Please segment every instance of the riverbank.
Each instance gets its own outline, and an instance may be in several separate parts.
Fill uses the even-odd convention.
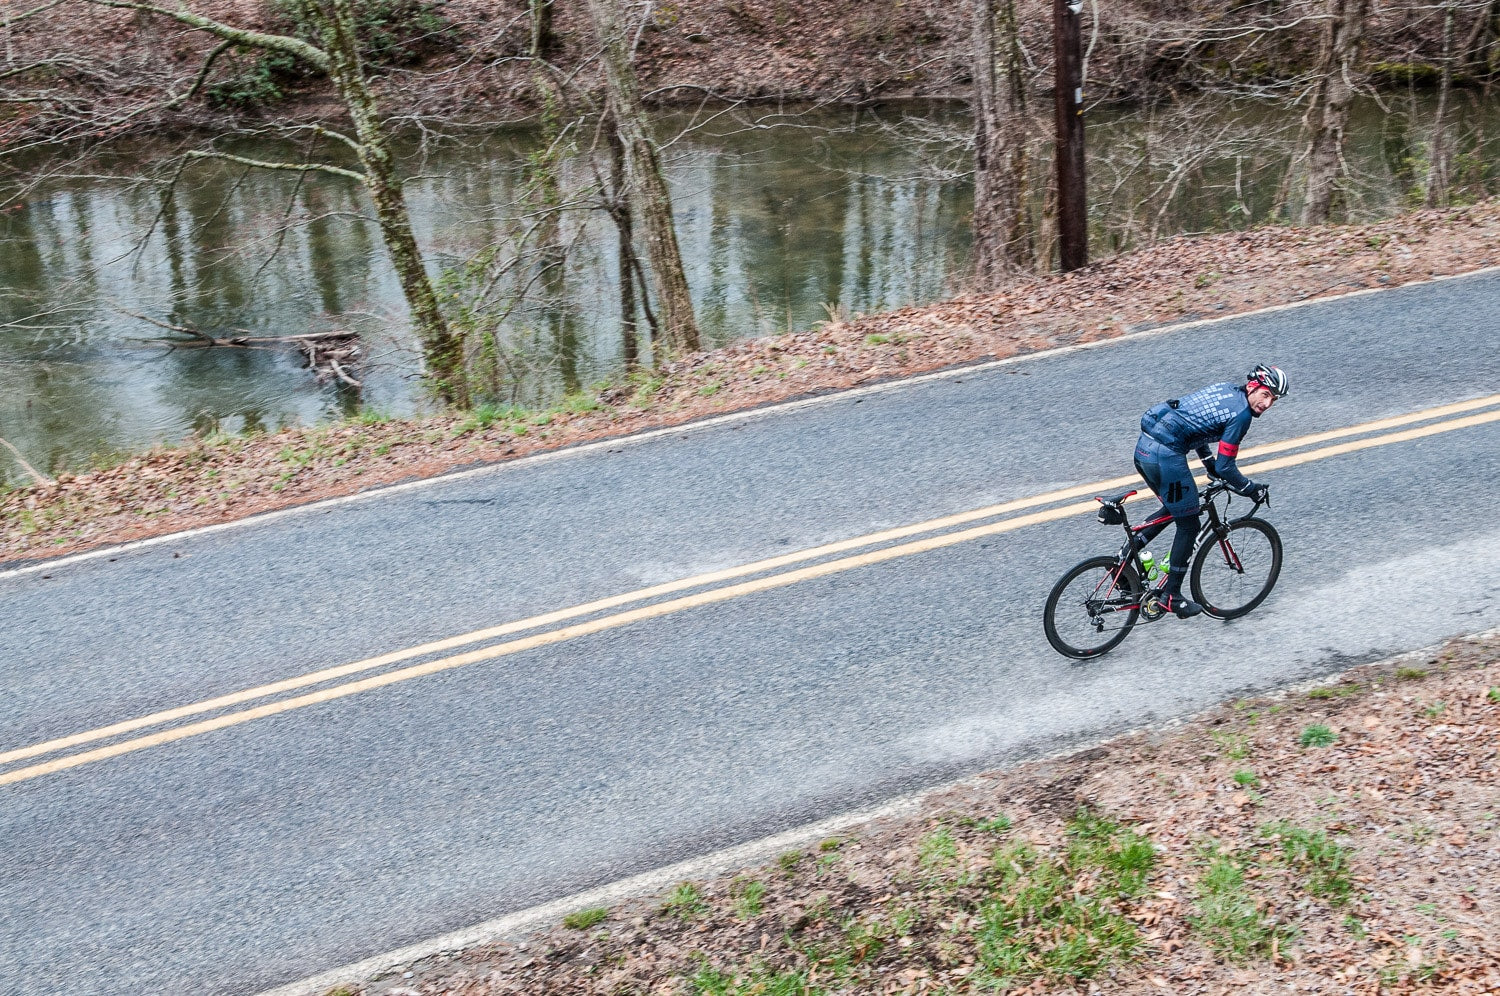
[[[553,930],[432,956],[326,990],[328,996],[471,996],[647,993],[701,996],[1090,992],[1198,994],[1500,992],[1500,820],[1494,805],[1500,770],[1500,637],[1493,632],[1427,653],[1358,667],[1318,687],[1232,702],[1169,728],[1127,735],[1062,759],[1033,761],[925,796],[919,812],[858,826],[759,866],[705,881],[684,881],[669,892],[573,911]]]
[[[343,423],[248,435],[194,438],[95,468],[0,491],[0,563],[34,560],[216,523],[413,479],[846,388],[951,367],[1118,336],[1143,329],[1470,272],[1500,263],[1500,199],[1461,208],[1420,211],[1380,223],[1313,229],[1282,227],[1173,239],[1069,273],[1026,278],[998,293],[960,297],[934,305],[832,320],[812,330],[743,341],[565,399],[559,407],[544,411],[496,408],[409,420],[388,419],[370,411]]]

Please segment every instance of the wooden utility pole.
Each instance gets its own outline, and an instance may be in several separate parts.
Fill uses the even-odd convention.
[[[1086,265],[1088,260],[1082,77],[1081,20],[1082,0],[1053,0],[1054,6],[1056,155],[1058,208],[1057,217],[1061,269],[1066,272]]]

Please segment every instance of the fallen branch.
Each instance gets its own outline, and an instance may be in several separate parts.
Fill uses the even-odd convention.
[[[303,353],[319,384],[335,377],[358,390],[362,390],[362,382],[354,377],[345,366],[359,361],[361,349],[357,333],[345,330],[278,336],[258,336],[247,334],[224,337],[214,336],[192,327],[175,325],[115,306],[117,312],[189,337],[188,341],[164,340],[173,348],[180,346],[261,349],[277,346],[295,346]]]
[[[309,368],[313,370],[316,379],[321,385],[333,376],[360,391],[363,385],[346,370],[344,363],[356,363],[360,357],[360,346],[357,333],[342,331],[298,338],[298,347],[306,356]]]
[[[0,444],[9,450],[21,467],[39,484],[49,484],[54,483],[52,479],[38,471],[27,462],[17,448],[2,437],[0,437]]]

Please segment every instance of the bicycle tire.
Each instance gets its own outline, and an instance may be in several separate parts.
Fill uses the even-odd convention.
[[[1071,584],[1087,574],[1097,573],[1101,585],[1119,568],[1119,560],[1106,556],[1099,556],[1081,562],[1065,573],[1053,587],[1046,600],[1043,616],[1044,628],[1048,641],[1057,652],[1074,659],[1088,659],[1102,655],[1122,642],[1135,625],[1139,615],[1139,603],[1143,588],[1134,568],[1128,565],[1118,573],[1118,581],[1126,590],[1120,600],[1132,606],[1127,610],[1121,609],[1105,615],[1113,615],[1123,611],[1124,619],[1108,638],[1096,644],[1080,645],[1075,637],[1062,635],[1059,629],[1057,615],[1061,603]],[[1073,629],[1071,621],[1081,617],[1084,633],[1098,623],[1085,602],[1063,606],[1069,614],[1067,629]],[[1086,580],[1080,591],[1088,598],[1089,585]]]
[[[1239,618],[1258,607],[1270,593],[1279,577],[1283,555],[1282,541],[1273,526],[1265,520],[1249,516],[1228,523],[1223,536],[1211,536],[1198,547],[1191,569],[1190,581],[1193,597],[1209,615],[1222,620]],[[1215,554],[1221,558],[1213,563],[1227,571],[1217,575],[1238,589],[1244,597],[1231,604],[1217,582],[1205,585],[1204,573]],[[1244,555],[1256,554],[1256,576],[1264,575],[1258,590],[1240,582],[1249,572],[1244,563]],[[1268,567],[1261,568],[1259,562],[1269,560]],[[1237,543],[1234,537],[1236,533],[1242,534]],[[1258,535],[1262,540],[1253,540],[1251,535]]]

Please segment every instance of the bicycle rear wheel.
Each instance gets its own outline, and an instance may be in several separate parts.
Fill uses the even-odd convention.
[[[1079,659],[1095,657],[1113,649],[1126,637],[1138,619],[1142,588],[1135,569],[1129,564],[1121,565],[1115,558],[1100,556],[1082,562],[1066,572],[1049,593],[1044,610],[1044,629],[1049,642],[1060,654]]]
[[[1229,523],[1223,537],[1212,537],[1200,546],[1192,564],[1190,580],[1193,597],[1209,615],[1226,620],[1243,616],[1259,606],[1268,595],[1278,579],[1282,561],[1282,542],[1275,529],[1265,520],[1248,517]]]

